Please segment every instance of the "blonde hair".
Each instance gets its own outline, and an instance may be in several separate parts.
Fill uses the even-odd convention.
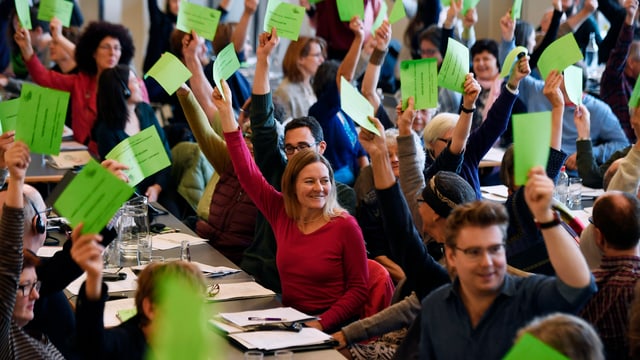
[[[456,126],[459,117],[460,116],[456,114],[443,112],[438,114],[429,121],[426,125],[423,131],[424,145],[427,150],[432,150],[431,143],[435,142],[439,138],[440,138],[448,131],[452,129]]]
[[[299,173],[307,166],[318,162],[324,164],[328,169],[331,186],[331,189],[326,197],[326,202],[323,211],[323,216],[327,221],[334,217],[342,215],[345,211],[338,203],[337,198],[337,193],[333,170],[330,164],[326,158],[311,148],[307,148],[296,153],[289,161],[282,176],[281,185],[282,193],[286,212],[289,217],[295,220],[300,219],[301,213],[301,207],[296,192],[296,184]]]
[[[174,261],[163,263],[149,263],[140,274],[137,280],[138,287],[135,296],[135,301],[137,312],[140,318],[140,322],[142,326],[149,324],[150,320],[145,315],[143,309],[143,299],[148,298],[153,305],[158,303],[158,286],[160,281],[167,276],[175,276],[192,287],[195,291],[199,291],[203,296],[206,288],[206,283],[201,271],[192,263],[181,261]]]

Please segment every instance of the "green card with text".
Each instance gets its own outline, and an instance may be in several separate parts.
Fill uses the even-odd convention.
[[[92,158],[62,192],[54,204],[57,213],[66,218],[74,228],[80,223],[84,223],[83,234],[99,233],[115,214],[124,202],[128,200],[134,192],[134,188],[127,184],[104,168]]]
[[[46,22],[50,22],[53,17],[58,18],[64,27],[69,27],[71,19],[74,3],[69,1],[61,0],[41,0],[38,10],[38,19]]]
[[[165,52],[151,68],[144,77],[151,76],[158,82],[169,95],[171,95],[185,82],[193,75],[191,73],[187,68],[179,59],[169,52]]]
[[[204,6],[199,5],[186,1],[182,1],[180,6],[176,24],[176,28],[184,32],[189,33],[193,30],[200,36],[209,40],[213,40],[221,17],[221,11]]]
[[[529,333],[525,333],[509,351],[503,359],[504,360],[537,360],[541,359],[548,360],[568,360],[570,359]]]
[[[357,15],[362,21],[364,18],[364,0],[336,0],[340,20],[343,22],[349,22],[353,16]],[[323,19],[319,19],[319,21],[323,21]]]
[[[15,138],[22,141],[29,146],[30,150],[36,153],[57,155],[59,153],[69,100],[70,93],[39,86],[24,82],[21,92]]]
[[[220,79],[227,79],[236,71],[240,68],[240,64],[233,43],[229,43],[223,50],[219,52],[214,63],[213,68],[213,76],[214,82],[218,88],[223,98],[224,98],[224,93],[222,90],[220,83]]]
[[[168,156],[162,141],[155,126],[151,126],[124,140],[114,147],[105,157],[107,159],[112,159],[128,166],[130,169],[122,171],[129,177],[129,184],[135,186],[147,177],[171,165],[171,162]]]
[[[299,35],[303,20],[305,16],[305,11],[304,7],[277,0],[269,0],[268,3],[265,15],[264,28],[263,30],[270,33],[272,28],[276,27],[278,36],[289,39],[293,41],[297,40]]]
[[[432,108],[436,108],[438,104],[438,86],[437,59],[432,58],[403,61],[400,67],[401,85],[402,101],[402,108],[406,109],[409,96],[414,96],[415,106],[415,110],[427,109]]]
[[[30,4],[29,0],[15,0],[15,7],[21,27],[32,31],[32,27],[30,15]],[[4,39],[1,41],[5,41]]]
[[[18,98],[16,99],[0,101],[0,124],[1,126],[0,133],[4,133],[11,130],[15,130],[16,126],[19,108],[20,103],[20,99]]]
[[[512,117],[514,152],[514,176],[516,185],[524,185],[527,179],[527,175],[530,169],[539,165],[545,168],[548,160],[549,151],[549,147],[551,139],[551,112],[539,112],[533,113],[514,114]]]
[[[469,51],[467,47],[452,38],[449,38],[447,49],[438,76],[438,85],[440,86],[460,93],[464,93],[464,84],[466,75],[469,71]]]
[[[573,33],[570,33],[556,40],[547,47],[540,56],[538,63],[538,68],[543,79],[546,79],[551,70],[555,70],[562,72],[569,66],[574,64],[583,59],[583,55],[574,37]]]
[[[355,122],[362,127],[370,131],[379,136],[381,135],[376,127],[368,118],[368,116],[374,117],[375,116],[373,107],[365,97],[352,85],[343,77],[341,77],[340,95],[341,107],[344,112]]]

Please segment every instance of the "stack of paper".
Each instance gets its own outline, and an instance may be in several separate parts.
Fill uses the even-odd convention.
[[[202,271],[205,277],[215,277],[222,276],[234,273],[240,272],[241,270],[233,268],[222,266],[212,266],[204,264],[197,262],[191,262],[194,264]]]
[[[158,250],[166,250],[174,248],[177,248],[181,246],[181,242],[186,240],[190,245],[194,245],[206,242],[206,239],[204,239],[181,233],[167,233],[153,236],[152,243],[153,249]]]
[[[219,293],[214,296],[208,298],[209,301],[223,301],[237,299],[242,299],[275,296],[274,292],[261,286],[261,285],[252,281],[251,282],[229,283],[218,284],[220,288]]]

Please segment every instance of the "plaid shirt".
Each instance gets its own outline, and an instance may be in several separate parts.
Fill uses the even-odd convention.
[[[598,291],[587,304],[581,312],[581,316],[595,327],[598,332],[607,352],[607,358],[616,359],[628,359],[628,348],[627,335],[629,317],[628,310],[634,295],[634,287],[640,276],[640,256],[623,256],[609,257],[603,256],[600,268],[594,270],[593,274],[596,280]]]
[[[624,24],[621,29],[615,48],[611,52],[600,82],[600,94],[603,101],[607,103],[618,118],[623,129],[627,137],[631,143],[635,143],[636,137],[634,132],[631,126],[628,103],[635,84],[635,79],[629,78],[624,72],[629,51],[633,37],[633,26]]]

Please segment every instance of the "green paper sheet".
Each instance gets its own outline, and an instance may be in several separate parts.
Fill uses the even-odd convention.
[[[32,26],[30,16],[29,4],[29,0],[15,0],[15,4],[16,12],[18,16],[21,27],[28,30],[32,30]]]
[[[20,100],[18,97],[17,99],[7,100],[0,102],[0,123],[1,127],[0,129],[0,133],[4,133],[11,130],[15,130],[16,126],[19,108]]]
[[[368,116],[374,117],[375,115],[374,108],[364,96],[352,85],[343,77],[341,77],[340,95],[341,107],[344,112],[355,122],[362,127],[370,131],[379,136],[381,135],[376,127],[368,118]]]
[[[631,108],[637,108],[640,102],[640,81],[636,81],[635,85],[629,100],[628,107]]]
[[[364,18],[364,0],[336,0],[340,20],[343,22],[350,22],[352,17],[357,14],[362,21]],[[323,19],[318,19],[321,21]]]
[[[376,17],[372,25],[371,30],[371,34],[375,36],[375,32],[382,24],[387,15],[388,7],[385,1],[383,1],[382,3],[381,1],[381,6],[377,16]]]
[[[553,348],[538,339],[529,333],[525,333],[515,345],[510,350],[502,360],[537,360],[541,359],[550,360],[569,360],[568,358]]]
[[[176,24],[176,28],[184,32],[189,33],[193,30],[200,36],[209,40],[213,40],[216,32],[221,15],[220,11],[188,2],[189,1],[182,1],[180,6]]]
[[[514,0],[511,12],[511,16],[513,20],[515,20],[520,19],[521,15],[522,5],[522,0]]]
[[[296,42],[298,39],[303,20],[305,16],[305,11],[304,7],[288,3],[278,0],[270,0],[268,1],[263,30],[270,33],[272,28],[276,27],[278,36],[289,39]]]
[[[223,98],[225,98],[220,83],[220,79],[227,79],[236,71],[240,68],[240,65],[233,43],[229,43],[221,52],[219,52],[214,63],[213,68],[213,76],[214,82],[218,88]]]
[[[503,66],[500,73],[500,78],[504,78],[510,75],[513,66],[517,59],[518,54],[523,53],[528,54],[528,49],[522,46],[518,46],[510,51],[506,57],[504,61]]]
[[[69,100],[70,93],[26,83],[22,86],[18,116],[18,120],[16,124],[16,140],[20,140],[26,143],[32,152],[36,153],[57,155],[59,153]]]
[[[101,166],[95,160],[91,159],[62,192],[54,204],[57,213],[65,217],[74,228],[80,223],[84,223],[83,234],[99,233],[111,219],[125,201],[127,201],[134,192],[134,188],[130,186]]]
[[[538,62],[538,68],[543,79],[545,80],[551,70],[557,70],[561,72],[565,70],[570,65],[572,65],[583,59],[582,53],[574,37],[573,33],[569,33],[550,44],[541,55]]]
[[[62,0],[42,0],[39,6],[37,19],[47,22],[50,22],[53,17],[55,17],[59,19],[64,27],[69,27],[71,19],[73,8],[73,2]]]
[[[570,101],[577,105],[581,105],[582,103],[583,90],[582,85],[583,72],[582,68],[574,65],[571,65],[564,70],[564,78],[565,88]]]
[[[176,275],[178,271],[164,272],[158,280],[156,311],[152,330],[154,335],[150,341],[150,346],[154,351],[149,352],[148,360],[190,359],[197,360],[220,359],[224,358],[222,354],[216,355],[215,349],[221,349],[223,337],[217,336],[212,338],[210,330],[207,326],[207,320],[211,315],[205,304],[204,295],[201,289],[197,289],[182,275]]]
[[[315,4],[320,2],[324,0],[309,0],[308,2],[311,4]]]
[[[452,38],[448,39],[448,46],[438,76],[438,85],[445,88],[461,93],[464,93],[464,83],[466,75],[469,71],[469,50],[464,45]]]
[[[464,0],[463,3],[463,7],[461,13],[461,15],[465,15],[468,10],[474,8],[476,8],[480,0]]]
[[[144,77],[151,76],[158,82],[169,95],[171,95],[185,82],[193,75],[191,73],[187,68],[179,59],[169,52],[165,52],[151,68]]]
[[[402,19],[406,17],[406,11],[402,0],[396,0],[393,6],[389,16],[389,20],[390,24],[393,24]]]
[[[147,177],[171,165],[169,158],[155,126],[151,126],[124,140],[114,147],[105,157],[107,159],[112,159],[128,166],[130,169],[122,171],[129,177],[129,185],[135,186]]]
[[[413,96],[415,103],[415,109],[418,110],[432,108],[436,108],[438,99],[438,85],[437,62],[435,58],[422,59],[405,61],[401,63],[400,69],[402,102],[403,111],[408,106],[408,97]]]
[[[515,181],[516,185],[523,185],[526,183],[528,171],[535,166],[541,165],[545,169],[548,160],[550,140],[551,140],[551,112],[538,112],[536,113],[513,114],[512,119],[514,146],[514,165]]]

